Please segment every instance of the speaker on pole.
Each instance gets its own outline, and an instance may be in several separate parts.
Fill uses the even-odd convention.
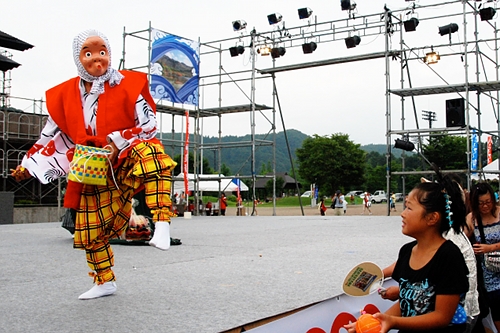
[[[456,99],[446,100],[446,127],[465,127],[465,102],[464,98],[460,98]]]

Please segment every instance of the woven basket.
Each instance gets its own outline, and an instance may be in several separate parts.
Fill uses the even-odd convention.
[[[70,163],[70,170],[68,178],[70,180],[90,185],[106,185],[107,181],[108,161],[108,157],[111,153],[111,151],[107,149],[87,146],[77,144],[75,148],[73,159]]]

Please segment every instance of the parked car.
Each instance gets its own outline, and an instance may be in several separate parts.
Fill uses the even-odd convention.
[[[395,193],[395,198],[397,203],[398,202],[403,201],[404,197],[402,193]]]
[[[306,191],[300,196],[303,197],[311,197],[311,191]]]
[[[350,195],[358,196],[362,194],[364,194],[364,192],[359,190],[354,190],[356,191],[351,191],[349,192],[344,196],[348,197],[352,196]]]
[[[376,203],[387,202],[387,196],[384,190],[376,190],[371,197],[371,201],[372,203]]]

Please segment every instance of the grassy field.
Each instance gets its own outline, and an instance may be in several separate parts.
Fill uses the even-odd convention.
[[[281,197],[276,199],[276,207],[300,207],[299,201],[299,196],[291,196],[289,197]],[[203,196],[202,200],[205,204],[209,201],[214,202],[218,201],[216,197],[207,196]],[[228,196],[228,206],[236,206],[236,196]],[[309,206],[311,203],[311,198],[303,197],[301,199],[303,206]],[[272,207],[273,205],[272,201],[266,202],[262,201],[259,203],[259,207]],[[362,199],[356,196],[354,204],[358,205],[362,205]],[[325,204],[328,208],[331,204],[331,198],[327,198],[325,200]],[[248,201],[244,201],[245,207],[248,203],[249,205]],[[348,204],[351,205],[350,199],[348,199]]]

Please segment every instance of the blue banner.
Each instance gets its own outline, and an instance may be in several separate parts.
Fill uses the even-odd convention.
[[[472,130],[471,143],[471,171],[477,171],[478,167],[478,148],[479,142],[478,144],[479,139],[476,130]]]
[[[199,43],[177,36],[166,33],[152,28],[151,70],[150,71],[151,77],[150,90],[153,98],[159,100],[166,100],[174,103],[189,104],[198,106],[199,78]]]

